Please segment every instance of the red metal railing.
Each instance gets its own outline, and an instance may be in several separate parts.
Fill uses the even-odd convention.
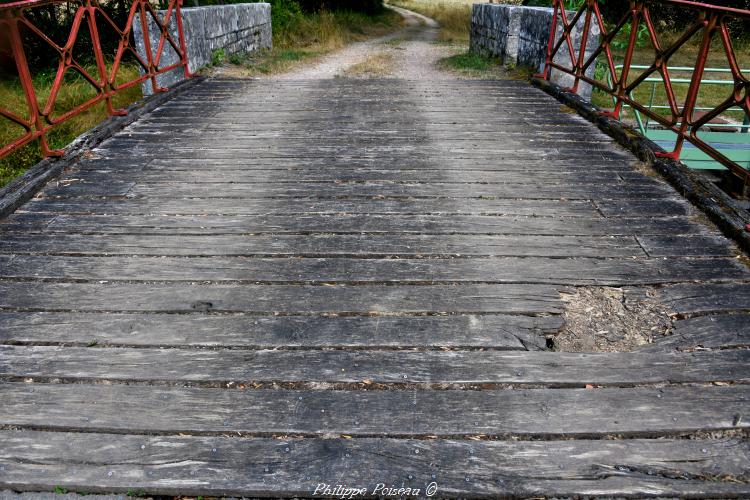
[[[603,19],[599,0],[587,0],[572,16],[565,9],[564,0],[553,0],[554,13],[542,78],[549,79],[553,69],[573,76],[573,86],[567,90],[577,92],[582,81],[613,97],[614,109],[602,113],[619,120],[624,106],[628,106],[675,133],[676,141],[673,150],[658,155],[679,160],[686,140],[738,176],[746,185],[750,184],[750,175],[746,170],[700,138],[697,132],[731,108],[739,108],[750,115],[750,82],[742,72],[732,42],[729,26],[732,20],[750,20],[750,11],[717,6],[688,0],[631,0],[628,11],[615,23],[608,26]],[[726,57],[726,65],[733,81],[731,95],[705,113],[694,113],[709,54],[714,44]],[[694,13],[694,21],[677,37],[663,47],[650,12],[655,5],[671,7]],[[696,36],[699,40],[692,74],[684,99],[678,100],[668,67],[670,58],[688,43],[693,43]],[[669,114],[659,113],[639,102],[633,95],[636,88],[654,74],[660,75],[664,83],[666,98],[669,108]],[[633,59],[639,31],[646,29],[653,56],[644,67],[634,68]],[[626,47],[617,64],[613,55],[613,42],[621,32],[620,39],[627,35]],[[603,55],[608,78],[597,78],[593,74],[597,59]],[[592,49],[589,38],[591,26],[597,26],[600,34],[598,45]],[[573,36],[580,29],[580,34]]]
[[[24,0],[0,5],[0,37],[6,37],[25,98],[26,118],[0,104],[0,115],[22,128],[24,132],[6,144],[0,143],[0,158],[38,138],[44,156],[59,156],[63,151],[50,149],[46,135],[53,128],[101,102],[105,102],[109,116],[124,116],[125,111],[114,107],[112,97],[122,91],[150,79],[155,93],[165,91],[157,83],[157,75],[182,67],[187,78],[189,75],[181,13],[182,0],[169,0],[164,15],[159,15],[148,0],[131,0],[125,26],[118,26],[101,6],[100,0]],[[22,31],[39,39],[58,55],[57,69],[47,101],[40,104],[27,58],[28,49],[25,45]],[[67,39],[62,46],[55,42],[28,18],[27,13],[36,7],[65,4],[73,12]],[[65,74],[70,70],[76,72],[92,86],[96,94],[84,102],[53,116],[58,95],[65,84]],[[83,32],[87,34],[97,73],[92,75],[72,53]],[[98,21],[115,32],[119,40],[113,59],[107,60],[101,45]],[[142,69],[139,77],[117,84],[119,67],[126,56],[133,58]],[[145,50],[145,60],[134,47],[132,32],[135,21],[140,22]],[[178,56],[178,63],[162,66],[161,61],[166,46],[171,46]],[[150,19],[160,32],[157,48],[153,50],[149,31]],[[170,24],[175,21],[178,41],[170,33]]]

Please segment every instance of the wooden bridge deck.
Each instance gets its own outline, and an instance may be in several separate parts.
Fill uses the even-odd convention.
[[[337,80],[296,82],[206,81],[117,134],[0,226],[0,489],[217,496],[312,496],[320,483],[368,488],[437,486],[437,496],[661,496],[748,497],[750,274],[734,248],[663,181],[635,167],[634,158],[578,116],[565,112],[557,102],[521,82],[453,82]],[[566,303],[561,295],[580,287],[622,287],[625,301],[648,295],[672,311],[674,334],[633,352],[583,354],[548,351],[546,338],[561,329]]]

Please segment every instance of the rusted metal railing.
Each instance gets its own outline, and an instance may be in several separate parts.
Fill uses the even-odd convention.
[[[181,13],[182,0],[169,0],[164,13],[159,15],[148,0],[131,0],[126,23],[118,26],[100,5],[106,0],[25,0],[0,5],[0,41],[9,47],[25,99],[26,111],[24,116],[7,108],[7,104],[0,102],[0,114],[24,130],[21,135],[0,146],[0,158],[38,138],[43,156],[58,156],[63,152],[49,147],[46,135],[50,130],[103,101],[110,116],[120,116],[126,114],[125,110],[115,109],[112,99],[116,94],[150,79],[155,92],[165,91],[157,84],[157,76],[182,67],[189,78],[186,49]],[[28,61],[28,48],[23,35],[36,37],[57,54],[56,73],[46,102],[40,103],[35,89],[33,76]],[[29,19],[28,12],[49,5],[65,5],[72,14],[68,36],[63,45],[59,45]],[[53,116],[58,95],[65,84],[65,76],[68,71],[76,72],[91,85],[95,92],[94,96],[73,107]],[[74,48],[82,35],[87,37],[97,71],[90,71],[74,55]],[[114,31],[119,40],[113,57],[107,58],[102,48],[98,22]],[[142,69],[139,77],[121,83],[117,82],[120,66],[126,56],[133,58]],[[134,45],[132,33],[135,21],[140,23],[145,51],[145,60]],[[178,62],[161,66],[162,55],[168,45],[178,54]],[[159,31],[159,39],[155,49],[151,44],[149,28],[152,23]],[[177,39],[169,32],[171,22],[176,23]]]
[[[604,20],[600,8],[601,0],[586,0],[574,14],[565,10],[564,0],[553,0],[554,13],[542,78],[549,79],[552,71],[557,70],[572,76],[573,84],[569,90],[576,92],[582,81],[613,97],[614,108],[602,113],[619,120],[624,107],[629,107],[675,134],[675,149],[658,155],[679,160],[686,141],[726,167],[746,185],[750,184],[750,175],[747,170],[728,158],[698,135],[702,128],[733,107],[750,114],[750,82],[738,63],[729,28],[731,21],[750,19],[750,11],[717,6],[689,0],[631,0],[627,12],[616,22],[608,25]],[[707,62],[712,47],[726,56],[726,67],[732,87],[724,101],[698,113],[696,107]],[[693,13],[693,21],[677,36],[663,46],[650,11],[657,5],[662,8],[669,7]],[[697,51],[684,100],[676,98],[675,79],[670,79],[670,58],[697,37]],[[637,100],[633,92],[653,75],[659,75],[664,84],[668,109],[657,110]],[[636,65],[633,60],[638,41],[638,33],[645,28],[654,56],[644,65]],[[598,46],[586,52],[590,27],[598,27],[600,34]],[[613,52],[613,41],[619,36],[627,39],[625,49],[616,62]],[[591,68],[602,55],[606,74],[605,78],[597,78]],[[573,33],[581,29],[577,38]]]

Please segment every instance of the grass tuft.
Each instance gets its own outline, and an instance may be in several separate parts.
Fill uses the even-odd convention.
[[[496,78],[504,76],[505,72],[503,66],[497,58],[489,57],[470,52],[466,52],[445,58],[440,61],[441,68],[471,78]]]

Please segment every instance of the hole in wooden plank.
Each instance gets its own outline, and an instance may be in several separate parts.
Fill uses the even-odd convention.
[[[656,339],[671,334],[673,328],[671,314],[667,307],[658,300],[654,290],[646,289],[637,296],[625,295],[623,289],[611,287],[580,287],[569,293],[561,293],[561,297],[565,303],[562,328],[555,334],[548,337],[548,347],[556,351],[573,352],[626,352],[652,342]]]

